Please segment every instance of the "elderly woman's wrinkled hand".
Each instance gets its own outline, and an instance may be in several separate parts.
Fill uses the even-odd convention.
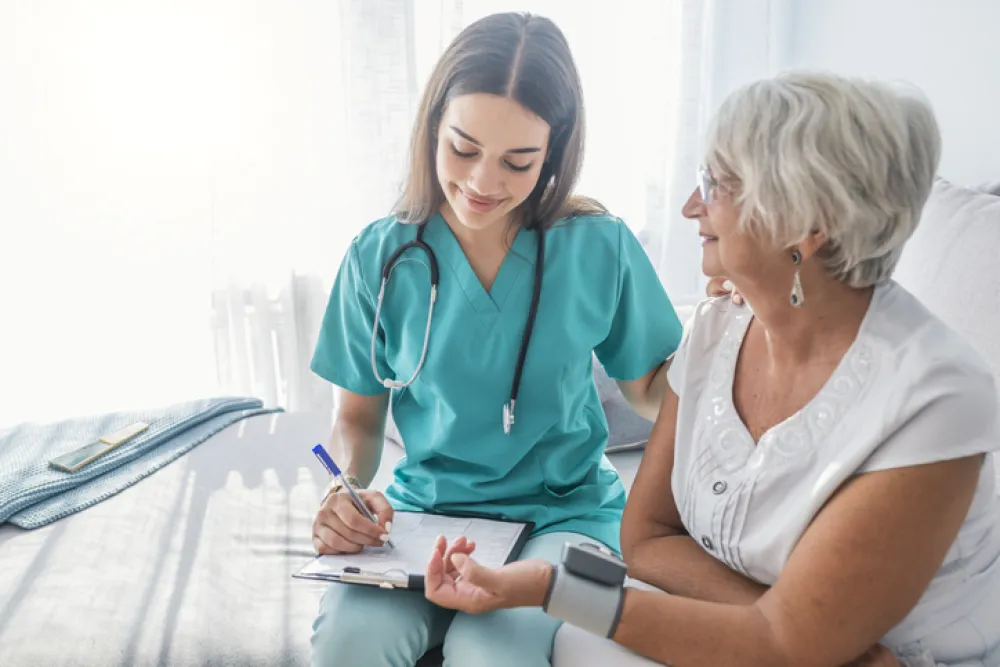
[[[537,559],[517,561],[496,569],[483,566],[470,558],[476,548],[474,542],[467,541],[465,537],[459,537],[450,546],[442,535],[436,541],[425,574],[425,597],[438,606],[474,614],[479,614],[500,609],[541,605],[544,599],[552,569],[549,563]]]

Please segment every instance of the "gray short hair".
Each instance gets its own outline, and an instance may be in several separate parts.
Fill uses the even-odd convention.
[[[736,201],[741,210],[741,224],[754,233],[764,234],[777,244],[794,246],[815,231],[825,232],[830,242],[818,255],[832,276],[853,287],[865,287],[889,280],[905,244],[916,227],[935,178],[941,153],[940,131],[930,104],[919,91],[911,88],[827,74],[791,73],[747,85],[728,96],[715,116],[707,140],[707,164],[721,183],[736,182]]]

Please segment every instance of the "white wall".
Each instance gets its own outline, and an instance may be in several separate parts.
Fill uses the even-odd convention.
[[[944,145],[940,174],[959,183],[972,184],[1000,180],[1000,0],[776,0],[772,0],[774,9],[787,13],[785,25],[790,29],[790,39],[784,46],[777,66],[832,70],[840,73],[906,80],[920,87],[932,100],[941,127]]]
[[[338,3],[321,1],[280,3],[261,0],[104,0],[94,2],[0,0],[0,424],[128,407],[158,405],[217,392],[212,316],[212,286],[226,286],[230,275],[252,274],[259,283],[282,284],[294,256],[297,269],[327,266],[343,251],[328,241],[347,234],[338,217],[348,172],[343,155],[344,106],[342,98]],[[313,242],[296,244],[295,230],[307,230]]]

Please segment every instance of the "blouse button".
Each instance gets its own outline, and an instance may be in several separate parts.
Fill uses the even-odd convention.
[[[713,492],[717,495],[719,495],[725,492],[727,488],[726,482],[720,480],[714,483],[712,487]]]
[[[701,538],[701,541],[704,547],[709,550],[713,550],[713,544],[711,539],[706,535]]]

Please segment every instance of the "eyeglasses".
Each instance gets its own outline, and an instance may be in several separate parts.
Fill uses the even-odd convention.
[[[719,187],[719,183],[712,174],[710,168],[702,164],[697,171],[697,181],[701,198],[705,204],[711,204],[714,190]]]

